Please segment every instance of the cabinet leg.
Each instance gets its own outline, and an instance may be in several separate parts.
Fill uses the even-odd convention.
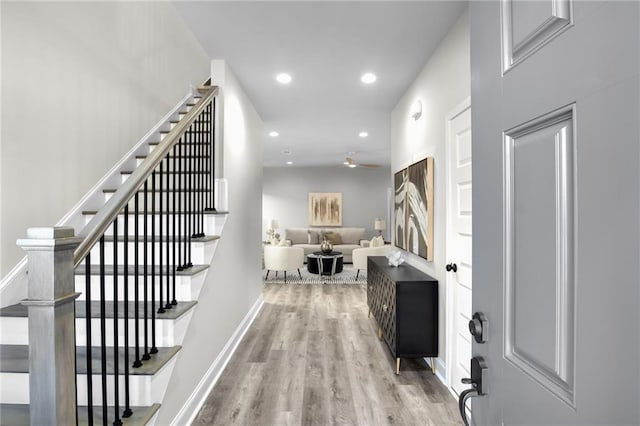
[[[396,358],[396,375],[400,375],[400,358]]]
[[[381,328],[378,328],[378,339],[381,340],[382,340],[382,332]]]
[[[436,373],[435,357],[434,359],[434,357],[430,357],[431,362],[431,366],[432,372],[435,376]]]

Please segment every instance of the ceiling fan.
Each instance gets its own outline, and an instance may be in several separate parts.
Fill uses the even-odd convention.
[[[378,168],[382,166],[378,164],[357,163],[350,157],[346,157],[344,164],[351,168],[359,167],[370,168]]]

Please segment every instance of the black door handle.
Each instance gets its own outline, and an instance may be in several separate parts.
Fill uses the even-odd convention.
[[[459,411],[465,426],[470,426],[466,415],[466,410],[465,405],[467,400],[471,398],[485,395],[484,388],[486,381],[485,374],[486,376],[487,365],[483,357],[478,356],[471,359],[471,378],[464,378],[460,381],[465,384],[470,384],[472,388],[465,390],[460,394],[458,403]]]
[[[455,263],[451,263],[446,265],[446,270],[447,272],[454,271],[452,272],[457,272],[457,265]]]

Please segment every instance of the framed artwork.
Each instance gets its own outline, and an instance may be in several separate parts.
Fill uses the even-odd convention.
[[[309,226],[342,226],[342,193],[309,193]]]
[[[394,174],[394,177],[394,227],[394,237],[395,245],[401,249],[406,250],[405,235],[406,209],[406,196],[408,172],[406,168]]]
[[[406,205],[405,238],[406,250],[430,261],[433,261],[433,248],[434,206],[433,187],[434,161],[431,156],[409,166],[407,170],[407,179],[405,195]]]

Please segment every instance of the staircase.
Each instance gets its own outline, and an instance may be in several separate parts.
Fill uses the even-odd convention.
[[[83,211],[85,225],[73,246],[68,266],[73,272],[69,302],[75,305],[75,315],[63,330],[54,329],[57,336],[75,327],[72,344],[61,349],[75,355],[75,370],[68,379],[68,393],[76,389],[77,420],[79,424],[151,424],[162,401],[200,292],[226,219],[226,213],[214,209],[214,121],[216,88],[205,84],[172,116],[158,133],[158,140],[149,141],[132,155],[119,172],[121,185],[103,188],[104,202],[100,209]],[[58,322],[60,294],[52,298],[56,302],[45,308],[31,286],[42,273],[28,258],[30,303],[17,304],[0,309],[0,425],[25,425],[36,419],[49,419],[51,423],[62,422],[52,413],[43,413],[39,401],[43,397],[33,385],[41,379],[28,373],[38,357],[51,374],[61,374],[57,359],[60,342],[47,346],[46,332],[28,325],[31,309],[49,309]],[[68,395],[44,395],[59,406]],[[33,230],[32,240],[42,241],[44,237]],[[68,229],[58,229],[69,242]],[[57,269],[60,259],[52,257]]]

